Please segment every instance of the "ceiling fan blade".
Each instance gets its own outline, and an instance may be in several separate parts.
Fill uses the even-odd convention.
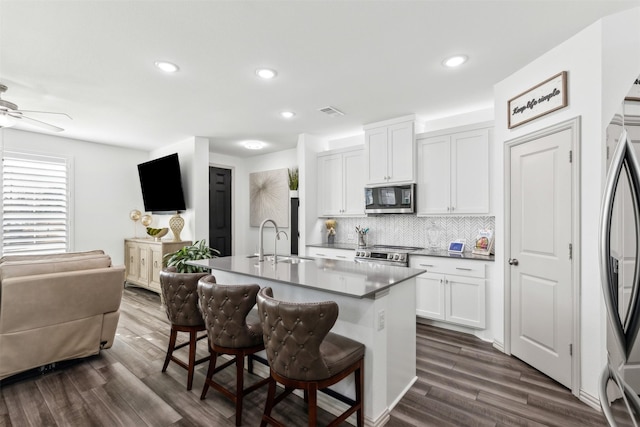
[[[27,124],[45,129],[52,131],[59,132],[64,131],[64,129],[41,121],[36,119],[30,118],[23,115],[19,118],[18,124],[21,121]]]
[[[30,110],[16,110],[17,112],[24,113],[35,113],[50,114],[54,114],[66,116],[68,119],[72,120],[72,117],[65,113],[57,112],[40,111]]]

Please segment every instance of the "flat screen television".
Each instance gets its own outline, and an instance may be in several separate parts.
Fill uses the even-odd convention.
[[[145,211],[155,213],[175,213],[186,209],[184,196],[181,179],[181,174],[179,161],[177,153],[149,161],[138,165],[138,169],[140,180]]]

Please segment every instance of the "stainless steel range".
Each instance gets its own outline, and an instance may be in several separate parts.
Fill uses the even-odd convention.
[[[375,245],[356,249],[355,262],[373,262],[381,264],[408,267],[408,254],[424,248],[416,247],[397,246],[383,245]]]

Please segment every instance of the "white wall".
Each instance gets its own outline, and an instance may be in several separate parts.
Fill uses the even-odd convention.
[[[581,228],[581,324],[581,394],[597,399],[598,378],[606,361],[605,313],[602,302],[598,256],[598,236],[601,192],[604,178],[604,144],[606,127],[634,80],[640,73],[640,32],[636,29],[640,18],[640,8],[606,18],[589,27],[504,80],[495,85],[495,128],[496,146],[494,164],[504,165],[504,142],[581,115]],[[507,129],[507,103],[509,99],[563,70],[568,71],[568,107],[511,130]],[[495,308],[492,313],[496,341],[504,343],[503,314],[504,275],[502,280],[497,280],[490,292],[491,303]],[[504,218],[504,194],[495,208],[498,248],[505,248]],[[505,260],[510,255],[496,253],[496,272],[504,272]],[[504,187],[504,176],[498,174],[495,188],[500,192]]]
[[[250,192],[249,177],[251,173],[287,168],[299,167],[296,148],[247,158],[239,158],[216,153],[208,153],[208,165],[225,168],[232,170],[232,211],[233,215],[232,222],[233,233],[232,240],[232,255],[242,255],[256,253],[258,242],[258,227],[250,227]],[[265,252],[269,253],[273,252],[273,242],[274,234],[273,230],[267,229],[265,233]],[[290,241],[281,239],[278,243],[278,254],[290,254]],[[279,229],[286,231],[290,240],[291,236],[290,227],[283,227],[279,225]],[[208,202],[208,186],[206,196],[202,192],[200,196]]]
[[[209,153],[209,166],[214,166],[231,170],[232,216],[232,255],[238,255],[251,254],[255,249],[247,247],[245,237],[249,222],[248,197],[245,192],[240,192],[239,189],[249,188],[248,172],[246,170],[245,159],[225,155],[216,153]]]
[[[73,238],[71,251],[102,249],[111,256],[114,264],[124,264],[124,239],[134,235],[134,224],[129,218],[129,212],[133,209],[143,210],[142,198],[137,168],[137,164],[148,160],[148,152],[99,144],[56,136],[29,132],[12,129],[1,129],[0,134],[2,138],[0,148],[8,150],[58,156],[68,156],[73,158],[73,199],[74,207],[72,227]],[[139,237],[144,235],[144,228],[137,222],[137,233]]]
[[[246,220],[243,234],[237,237],[244,239],[244,246],[248,253],[253,253],[257,251],[259,236],[259,228],[249,226],[249,199],[250,197],[249,174],[256,172],[266,171],[287,168],[299,167],[296,149],[290,149],[245,159],[245,177],[246,181],[240,182],[237,191],[238,197],[237,206],[244,210],[246,214]],[[265,229],[264,236],[264,247],[265,253],[272,253],[274,248],[274,238],[275,234],[272,229]],[[281,239],[278,243],[278,253],[283,254],[290,254],[290,241]],[[290,239],[296,236],[292,237],[290,227],[281,227],[279,224],[279,229],[285,231]]]
[[[174,153],[178,154],[181,170],[183,188],[187,210],[181,214],[185,221],[185,225],[180,235],[180,239],[194,241],[208,238],[209,199],[208,194],[209,183],[208,170],[208,138],[192,137],[186,140],[162,147],[151,152],[149,159],[159,158]],[[154,215],[154,227],[168,227],[171,215]],[[174,239],[171,235],[164,239]]]

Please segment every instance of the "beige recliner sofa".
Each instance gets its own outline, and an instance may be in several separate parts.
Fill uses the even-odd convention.
[[[110,257],[100,250],[95,251],[49,255],[7,256],[0,258],[0,380],[20,372],[57,362],[96,354],[103,348],[111,348],[115,335],[124,284],[124,266],[113,266]]]

